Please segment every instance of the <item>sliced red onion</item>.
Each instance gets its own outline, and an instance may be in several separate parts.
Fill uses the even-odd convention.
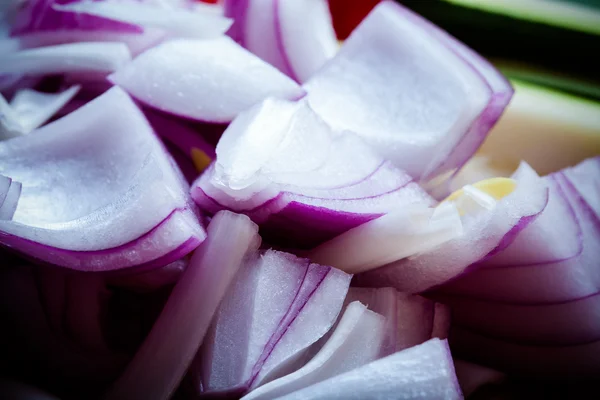
[[[552,378],[562,381],[569,380],[576,380],[595,379],[600,373],[600,340],[586,344],[567,346],[540,346],[512,343],[488,337],[457,327],[453,327],[450,335],[453,351],[462,357],[510,374],[547,379]]]
[[[292,1],[288,0],[249,0],[246,11],[240,16],[245,18],[244,24],[243,43],[246,48],[281,71],[299,82],[305,82],[338,51],[338,43],[333,26],[327,1],[321,0]]]
[[[354,274],[364,272],[407,257],[432,250],[443,243],[456,238],[462,234],[462,225],[458,211],[453,204],[444,204],[437,208],[422,208],[405,209],[392,212],[350,230],[317,247],[308,254],[313,261],[323,264],[332,266]]]
[[[339,399],[396,398],[400,395],[404,399],[437,399],[441,400],[462,399],[462,393],[456,378],[451,355],[446,340],[432,339],[424,343],[370,363],[364,366],[299,390],[280,398],[287,400]]]
[[[22,50],[3,55],[3,61],[0,65],[0,74],[10,74],[39,75],[57,74],[73,72],[82,73],[110,73],[123,66],[132,59],[126,44],[115,42],[82,42]]]
[[[375,312],[385,317],[386,323],[386,336],[382,346],[381,356],[386,356],[420,344],[434,337],[445,338],[449,324],[449,316],[446,307],[420,296],[401,293],[390,287],[380,288],[367,288],[353,287],[349,289],[346,302],[351,302],[357,300],[366,305]]]
[[[553,224],[545,224],[540,227],[550,231],[539,231],[536,236],[549,242],[540,241],[537,245],[540,252],[553,254],[552,249],[565,249],[565,243],[573,243],[573,236],[582,235],[581,250],[572,256],[561,261],[529,264],[520,262],[516,252],[514,256],[514,266],[487,266],[485,262],[478,270],[444,286],[441,290],[446,293],[504,302],[525,304],[558,303],[581,299],[598,293],[600,286],[600,271],[597,267],[600,256],[600,249],[598,245],[600,234],[600,220],[589,203],[585,200],[562,171],[543,179],[549,182],[555,196],[565,195],[573,212],[563,208],[563,214],[553,214]],[[574,224],[568,220],[574,218],[581,231],[570,228]],[[594,192],[589,192],[587,197],[592,198]],[[591,169],[590,180],[595,175]],[[524,260],[530,259],[526,252]],[[505,251],[511,251],[511,245]]]
[[[226,212],[215,215],[208,227],[208,238],[193,255],[188,267],[183,273],[151,331],[124,372],[110,390],[107,399],[165,399],[170,397],[183,377],[206,334],[215,313],[248,252],[255,251],[260,241],[257,232],[257,227],[247,217]]]
[[[199,40],[189,40],[181,39],[165,42],[145,52],[110,76],[111,81],[121,86],[135,97],[150,106],[173,114],[207,122],[229,122],[242,111],[269,96],[274,96],[289,99],[299,98],[304,94],[303,90],[290,79],[269,65],[245,50],[227,36],[215,39]]]
[[[579,194],[587,204],[594,211],[597,220],[600,219],[600,156],[587,159],[572,168],[567,168],[562,171],[565,176],[568,180],[575,188]]]
[[[356,301],[349,304],[333,332],[318,352],[301,368],[292,373],[258,387],[242,398],[246,400],[257,399],[271,399],[280,397],[335,376],[352,370],[379,358],[380,348],[384,335],[385,318],[369,310],[361,302]]]
[[[0,176],[0,180],[3,180],[2,185],[5,187],[4,194],[0,193],[0,197],[3,197],[0,203],[0,226],[4,220],[7,222],[12,220],[17,209],[19,200],[22,192],[22,183],[1,175]]]
[[[385,162],[356,136],[332,131],[310,108],[304,101],[290,102],[271,98],[243,113],[227,128],[217,147],[217,160],[192,186],[192,197],[204,209],[212,213],[222,209],[229,209],[247,214],[262,227],[265,234],[273,233],[269,238],[280,243],[287,242],[300,247],[311,247],[381,215],[413,204],[432,205],[433,201],[407,174]]]
[[[73,18],[78,18],[82,16],[92,16],[111,21],[116,21],[135,26],[164,29],[171,36],[177,36],[203,38],[219,37],[226,32],[232,24],[232,20],[211,12],[203,12],[202,9],[191,10],[180,7],[168,7],[133,1],[83,1],[68,3],[64,5],[56,4],[51,7],[55,10],[73,14]]]
[[[491,84],[487,80],[499,81],[497,73],[462,47],[434,30],[422,20],[392,1],[385,1],[376,6],[344,44],[339,53],[305,84],[311,106],[334,128],[352,130],[361,136],[382,155],[418,179],[428,179],[460,167],[475,151],[487,132],[492,120],[503,111],[502,102],[494,100],[498,89],[502,100],[510,96],[510,86]],[[479,63],[475,68],[470,61]]]
[[[528,226],[545,208],[548,201],[548,189],[543,180],[524,162],[514,176],[517,181],[517,187],[512,193],[497,202],[491,210],[482,209],[481,211],[468,213],[462,217],[464,234],[439,246],[434,250],[369,271],[356,277],[359,285],[370,286],[384,286],[391,285],[402,291],[413,293],[419,293],[447,282],[464,273],[470,266],[478,263],[506,248],[515,239],[516,235]]]
[[[302,366],[298,364],[309,347],[328,332],[335,321],[343,302],[351,276],[334,269],[317,265],[285,253],[269,251],[260,257],[251,261],[241,270],[219,309],[210,334],[205,341],[196,366],[193,372],[197,383],[207,395],[232,394],[241,395],[249,389],[287,374]]]
[[[1,104],[5,101],[0,97],[0,111],[5,115],[0,122],[0,138],[14,137],[28,133],[44,124],[69,102],[71,101],[81,88],[78,84],[58,93],[44,93],[29,89],[24,89],[18,90],[12,99],[9,105],[10,111],[6,109],[7,104]]]
[[[454,365],[456,373],[460,386],[465,397],[468,397],[481,387],[490,384],[497,384],[502,382],[506,379],[506,375],[501,372],[479,365],[466,361],[454,358]]]
[[[114,88],[74,112],[28,135],[0,143],[1,173],[23,183],[23,189],[12,221],[0,221],[0,242],[31,257],[51,263],[76,269],[89,270],[108,270],[140,265],[161,266],[180,258],[195,248],[205,237],[187,193],[188,187],[176,169],[141,112],[122,89]],[[106,118],[112,114],[120,118]]]
[[[90,15],[79,15],[70,13],[66,13],[55,9],[55,5],[60,5],[73,3],[73,0],[29,0],[26,5],[19,10],[12,25],[11,35],[15,36],[37,32],[48,32],[74,30],[81,31],[107,31],[133,33],[142,33],[142,28],[136,25]]]

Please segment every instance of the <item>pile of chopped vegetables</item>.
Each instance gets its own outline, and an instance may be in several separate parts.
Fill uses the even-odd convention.
[[[510,377],[559,381],[590,380],[600,375],[600,151],[543,173],[521,159],[517,169],[488,153],[477,153],[513,97],[514,87],[489,61],[423,17],[390,0],[378,3],[343,42],[338,42],[327,0],[228,0],[211,4],[185,0],[19,0],[3,2],[0,13],[0,397],[20,399],[187,399],[204,398],[289,399],[462,399],[484,385]],[[588,112],[585,123],[598,131],[600,113]]]

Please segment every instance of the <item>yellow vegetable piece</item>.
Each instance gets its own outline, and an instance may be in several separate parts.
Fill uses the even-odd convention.
[[[198,172],[202,172],[211,164],[212,160],[205,152],[195,147],[191,149],[191,157],[195,167]]]
[[[516,181],[510,178],[498,177],[494,178],[486,179],[470,185],[471,186],[492,197],[496,200],[499,200],[505,197],[514,191],[517,185]],[[457,199],[464,195],[464,189],[459,189],[451,194],[444,200],[441,203],[458,200]],[[460,214],[464,216],[464,212],[459,209]]]

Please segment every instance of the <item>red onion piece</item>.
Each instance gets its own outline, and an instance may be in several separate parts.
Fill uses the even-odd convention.
[[[290,79],[241,47],[226,36],[217,39],[195,40],[179,39],[166,42],[148,50],[110,76],[111,81],[121,86],[139,100],[153,107],[177,115],[206,122],[229,122],[242,111],[269,96],[273,96],[291,99],[303,97],[304,91]]]
[[[10,112],[6,113],[9,110],[4,110],[4,117],[0,123],[0,137],[13,137],[28,133],[44,124],[76,96],[82,86],[76,85],[58,93],[44,93],[29,89],[22,89],[17,91],[9,104]],[[4,99],[0,99],[1,104]],[[7,121],[9,118],[14,120]],[[6,130],[10,131],[7,135]],[[9,126],[6,126],[8,121]]]
[[[0,74],[10,74],[39,75],[58,74],[70,72],[79,73],[101,73],[106,74],[114,71],[128,63],[132,59],[126,44],[115,42],[81,42],[77,43],[64,44],[39,48],[22,50],[3,55],[3,61],[0,67]]]
[[[351,276],[332,268],[311,264],[306,260],[284,253],[269,251],[263,255],[252,260],[241,270],[216,315],[211,333],[206,339],[193,372],[196,382],[207,395],[234,393],[239,396],[251,388],[284,375],[302,366],[298,364],[309,347],[328,332],[341,309]],[[232,352],[233,343],[236,350]]]
[[[12,25],[11,35],[16,36],[36,32],[48,32],[73,30],[80,31],[107,31],[133,33],[142,33],[142,28],[135,25],[91,15],[80,15],[64,12],[56,9],[54,5],[68,4],[74,2],[71,0],[29,0],[25,6],[19,10]]]
[[[486,134],[491,121],[503,110],[502,103],[494,101],[495,90],[502,91],[501,98],[510,97],[508,85],[489,85],[488,80],[499,80],[489,65],[478,62],[477,68],[471,65],[472,55],[453,42],[449,45],[449,39],[394,2],[384,1],[374,8],[346,41],[337,55],[305,84],[311,106],[334,128],[352,130],[361,136],[382,155],[417,179],[430,179],[444,172],[450,172],[461,166],[475,151]]]
[[[449,326],[449,311],[445,306],[420,296],[401,293],[390,287],[380,288],[369,288],[351,287],[345,302],[351,302],[357,300],[366,305],[375,312],[382,315],[386,321],[386,336],[381,351],[381,356],[386,356],[423,343],[431,338],[436,337],[443,339],[447,336],[447,330]]]
[[[311,247],[388,212],[415,204],[426,206],[433,204],[433,200],[404,172],[385,162],[354,135],[332,131],[310,108],[304,101],[292,102],[275,99],[268,99],[238,116],[226,131],[218,144],[216,162],[192,186],[191,196],[204,210],[213,213],[221,209],[229,209],[247,214],[263,228],[263,232],[278,243],[286,242],[298,247]]]
[[[357,283],[362,286],[384,286],[391,285],[402,291],[417,293],[436,287],[460,276],[471,266],[478,268],[478,263],[506,248],[515,239],[516,235],[528,226],[546,207],[548,200],[548,189],[542,179],[524,162],[515,175],[517,186],[513,192],[499,201],[493,209],[467,214],[462,217],[464,234],[441,245],[432,251],[422,254],[410,259],[402,260],[362,274],[357,277]]]
[[[215,215],[208,227],[208,238],[194,254],[187,269],[183,273],[151,331],[127,368],[108,393],[106,399],[145,399],[154,398],[161,399],[170,397],[191,363],[209,327],[213,316],[248,252],[256,249],[260,239],[257,234],[257,227],[247,217],[226,212]]]
[[[562,249],[565,243],[572,243],[573,238],[578,232],[568,227],[573,224],[568,220],[574,218],[579,227],[582,240],[580,251],[572,257],[556,262],[531,264],[516,262],[520,259],[515,255],[515,265],[510,267],[502,266],[486,266],[486,262],[478,270],[444,286],[441,290],[445,293],[473,297],[480,299],[520,304],[549,304],[567,302],[585,298],[597,294],[600,287],[600,272],[597,267],[600,251],[598,240],[600,233],[600,220],[592,207],[582,196],[562,171],[545,178],[553,189],[551,195],[559,196],[564,193],[574,215],[566,209],[562,215],[553,214],[553,224],[548,223],[541,226],[551,232],[539,232],[536,236],[542,239],[550,239],[546,242],[542,241],[536,245],[542,247],[544,254],[547,248]],[[595,192],[588,192],[588,198],[593,198]],[[594,173],[591,168],[589,176],[593,179]],[[511,251],[511,245],[505,251]],[[520,240],[518,235],[516,241]]]
[[[108,270],[140,265],[161,266],[180,258],[195,248],[205,237],[187,193],[188,188],[141,112],[121,89],[114,88],[65,117],[36,131],[30,135],[0,142],[0,156],[3,160],[2,173],[25,183],[13,221],[0,221],[0,242],[34,258],[55,264],[83,270]],[[121,118],[106,118],[117,114]],[[85,191],[79,190],[83,184]]]
[[[312,358],[301,368],[287,375],[258,387],[242,398],[246,400],[278,398],[311,385],[362,366],[378,358],[380,353],[380,345],[383,340],[385,319],[379,315],[369,310],[359,302],[352,302],[347,307],[333,331],[324,344]]]
[[[225,33],[231,25],[232,21],[220,15],[210,12],[205,12],[201,9],[192,10],[181,7],[172,7],[156,5],[146,2],[124,1],[103,1],[101,2],[73,2],[63,5],[56,4],[51,7],[55,10],[65,12],[79,18],[83,16],[94,16],[109,21],[116,21],[145,28],[156,28],[164,30],[171,36],[205,38],[217,37]]]
[[[338,47],[337,39],[334,31],[327,1],[321,0],[307,0],[302,2],[285,0],[249,0],[247,9],[241,17],[245,18],[243,43],[246,48],[281,71],[299,82],[305,82],[328,60],[334,56]]]
[[[408,208],[392,212],[347,231],[312,250],[309,255],[311,259],[322,264],[331,265],[352,274],[364,272],[404,258],[431,250],[440,245],[459,236],[463,233],[461,220],[457,209],[453,205],[447,204],[434,209],[421,207],[412,209]]]
[[[456,378],[450,350],[445,340],[432,339],[424,343],[375,361],[363,366],[308,387],[299,390],[281,398],[286,400],[341,399],[396,398],[400,392],[403,399],[462,399],[462,393]]]

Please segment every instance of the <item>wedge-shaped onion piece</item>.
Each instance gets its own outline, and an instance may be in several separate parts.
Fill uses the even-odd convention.
[[[31,257],[54,264],[82,270],[108,270],[140,265],[161,266],[178,259],[198,246],[205,236],[187,192],[188,187],[141,112],[125,92],[118,88],[114,88],[64,117],[28,135],[0,142],[0,173],[23,183],[23,189],[12,221],[0,221],[0,242]]]
[[[292,0],[249,0],[247,8],[238,18],[245,18],[243,25],[244,29],[242,42],[246,48],[299,82],[304,82],[328,60],[334,56],[338,48],[338,43],[333,26],[327,1],[317,0],[296,1]]]
[[[0,139],[13,137],[28,133],[42,125],[58,112],[63,107],[77,94],[81,87],[77,85],[58,93],[44,93],[29,89],[20,89],[13,97],[9,105],[4,100],[0,94],[0,112],[5,117],[0,120]]]
[[[379,358],[381,344],[384,337],[385,318],[367,309],[365,305],[356,301],[349,304],[331,335],[315,356],[303,367],[291,373],[257,388],[242,398],[245,399],[270,399],[277,398],[311,385],[362,366]]]
[[[203,38],[217,37],[225,33],[231,25],[232,21],[220,15],[214,13],[188,9],[181,7],[163,7],[146,2],[126,1],[81,1],[62,5],[56,4],[52,7],[58,11],[72,13],[72,18],[76,18],[82,15],[88,16],[90,15],[109,20],[116,21],[145,28],[156,28],[164,30],[171,36],[177,36]]]
[[[347,291],[351,276],[335,269],[314,264],[289,254],[272,251],[266,253],[248,262],[238,274],[216,315],[211,331],[204,343],[192,373],[196,384],[207,395],[228,394],[240,396],[251,388],[290,373],[302,366],[303,356],[310,346],[327,333],[337,318]]]
[[[478,334],[465,329],[453,326],[450,336],[453,351],[461,357],[499,370],[510,374],[547,379],[553,378],[559,381],[571,381],[590,379],[595,380],[600,372],[600,341],[585,344],[566,346],[556,346],[532,345],[512,343]]]
[[[208,122],[229,122],[242,111],[269,96],[274,96],[289,99],[299,98],[304,94],[303,90],[290,79],[237,44],[226,36],[220,38],[203,40],[179,39],[166,42],[148,50],[110,76],[111,81],[121,86],[139,100],[152,107],[177,115]]]
[[[416,204],[426,207],[435,202],[406,173],[385,162],[357,137],[349,133],[343,134],[331,130],[311,109],[305,101],[293,102],[271,98],[243,113],[228,127],[218,144],[216,162],[192,186],[192,197],[204,209],[212,213],[224,208],[247,214],[259,224],[270,240],[306,248],[311,247],[359,225],[389,212]]]
[[[525,304],[549,304],[573,301],[595,295],[600,291],[600,271],[597,267],[600,256],[600,220],[593,207],[598,207],[597,198],[599,191],[593,184],[587,186],[586,196],[593,203],[588,203],[582,194],[567,176],[567,172],[559,172],[545,178],[552,190],[550,194],[556,197],[565,196],[572,210],[562,207],[563,213],[555,213],[552,217],[553,223],[544,223],[536,235],[542,240],[534,245],[541,252],[551,254],[564,251],[577,242],[572,239],[579,235],[582,239],[580,250],[573,256],[556,262],[528,264],[529,253],[523,253],[524,262],[520,264],[518,254],[514,253],[514,266],[487,266],[487,262],[475,272],[466,275],[439,289],[444,293],[455,294],[487,300]],[[587,161],[577,166],[584,171],[588,168],[588,180],[593,183],[595,170],[594,164]],[[573,218],[580,229],[573,229]],[[514,242],[521,241],[518,235]],[[511,251],[511,245],[505,251]]]
[[[116,42],[83,42],[50,46],[39,48],[22,50],[3,55],[2,64],[0,64],[0,74],[46,75],[50,74],[75,73],[110,73],[130,62],[131,58],[130,52],[125,44]]]
[[[257,226],[245,216],[223,211],[214,217],[208,227],[208,238],[194,253],[188,267],[183,273],[149,334],[124,372],[109,392],[106,399],[165,399],[170,397],[180,382],[192,361],[209,328],[212,319],[248,253],[255,251],[260,243]]]
[[[465,214],[462,218],[464,234],[439,246],[434,250],[372,270],[358,276],[357,282],[362,286],[376,286],[391,285],[405,292],[418,293],[445,283],[464,273],[472,265],[480,262],[507,247],[515,238],[517,234],[528,226],[546,207],[548,200],[548,189],[544,181],[524,162],[514,176],[517,182],[514,191],[496,202],[491,196],[483,194],[486,199],[492,201],[492,209],[485,208]],[[469,206],[475,206],[475,202]]]
[[[442,244],[461,235],[463,231],[459,214],[455,206],[451,204],[444,204],[437,208],[409,208],[392,212],[350,230],[321,245],[309,253],[309,257],[314,261],[323,264],[333,266],[353,274],[367,271],[404,258],[429,251]]]
[[[370,363],[364,366],[302,389],[280,398],[288,400],[295,399],[301,400],[324,399],[378,399],[387,398],[452,400],[463,398],[455,373],[451,355],[446,340],[440,340],[436,338],[421,344]]]
[[[422,343],[434,337],[446,338],[449,324],[445,322],[449,320],[449,310],[440,304],[417,295],[402,293],[390,287],[380,288],[369,288],[351,287],[348,292],[346,302],[359,301],[367,306],[371,310],[383,316],[386,322],[385,331],[385,337],[381,349],[381,356],[386,356]]]
[[[22,184],[19,182],[0,174],[0,221],[3,220],[7,221],[12,219],[16,211],[22,190]]]
[[[381,154],[417,179],[429,179],[462,166],[483,140],[491,124],[502,112],[505,101],[497,102],[495,96],[510,97],[510,85],[495,83],[502,79],[496,71],[451,38],[444,36],[428,23],[392,1],[386,1],[376,6],[345,42],[338,54],[305,84],[310,104],[334,128],[351,130],[360,135]]]

